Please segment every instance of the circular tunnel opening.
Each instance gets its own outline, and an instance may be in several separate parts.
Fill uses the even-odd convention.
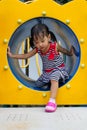
[[[69,78],[65,83],[61,82],[59,83],[59,87],[63,86],[65,84],[73,78],[73,77],[76,73],[78,69],[80,61],[80,48],[78,40],[76,36],[72,30],[65,24],[59,20],[53,19],[54,18],[44,17],[38,17],[27,21],[18,27],[12,35],[9,42],[8,46],[10,46],[11,51],[13,54],[17,54],[29,52],[30,49],[31,51],[31,48],[29,44],[29,38],[31,34],[31,29],[35,24],[39,23],[43,23],[47,25],[50,31],[55,37],[57,42],[63,47],[69,50],[72,44],[74,46],[76,51],[76,55],[71,56],[71,57],[61,54],[63,56],[65,64],[66,64],[66,68],[69,74]],[[10,67],[13,74],[16,78],[19,81],[24,85],[29,88],[41,91],[46,91],[50,89],[49,86],[49,85],[41,87],[41,88],[35,86],[35,81],[39,76],[36,65],[37,64],[36,61],[35,56],[31,58],[26,60],[21,60],[13,59],[8,57],[8,62]],[[39,56],[38,55],[38,59],[39,63],[38,63],[40,67],[39,68],[41,71],[42,67],[42,62]]]

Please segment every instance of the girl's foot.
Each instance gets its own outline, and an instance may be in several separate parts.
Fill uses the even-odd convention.
[[[48,102],[45,108],[45,112],[55,112],[57,108],[57,105],[56,104],[52,102]]]

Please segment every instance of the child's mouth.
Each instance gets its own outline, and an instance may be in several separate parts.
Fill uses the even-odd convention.
[[[43,48],[39,48],[42,50],[44,50],[44,47],[41,47]]]

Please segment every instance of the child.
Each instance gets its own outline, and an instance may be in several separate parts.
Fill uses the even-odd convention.
[[[30,43],[33,48],[31,51],[25,54],[13,54],[10,52],[10,48],[8,46],[8,50],[7,53],[9,57],[19,59],[25,59],[29,58],[33,56],[37,53],[41,56],[43,65],[43,72],[42,74],[36,82],[36,86],[41,87],[50,82],[51,86],[50,87],[50,98],[45,108],[45,111],[48,112],[54,112],[56,109],[57,108],[56,101],[55,102],[56,98],[58,89],[59,81],[61,79],[63,79],[64,82],[69,76],[65,68],[65,65],[62,56],[58,53],[61,52],[69,56],[72,56],[74,51],[73,47],[71,47],[70,51],[67,50],[63,48],[56,42],[51,42],[51,36],[48,27],[44,24],[36,24],[31,30],[31,38]]]

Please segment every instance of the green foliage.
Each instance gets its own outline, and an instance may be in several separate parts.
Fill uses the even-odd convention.
[[[60,4],[64,4],[73,0],[53,0]]]

